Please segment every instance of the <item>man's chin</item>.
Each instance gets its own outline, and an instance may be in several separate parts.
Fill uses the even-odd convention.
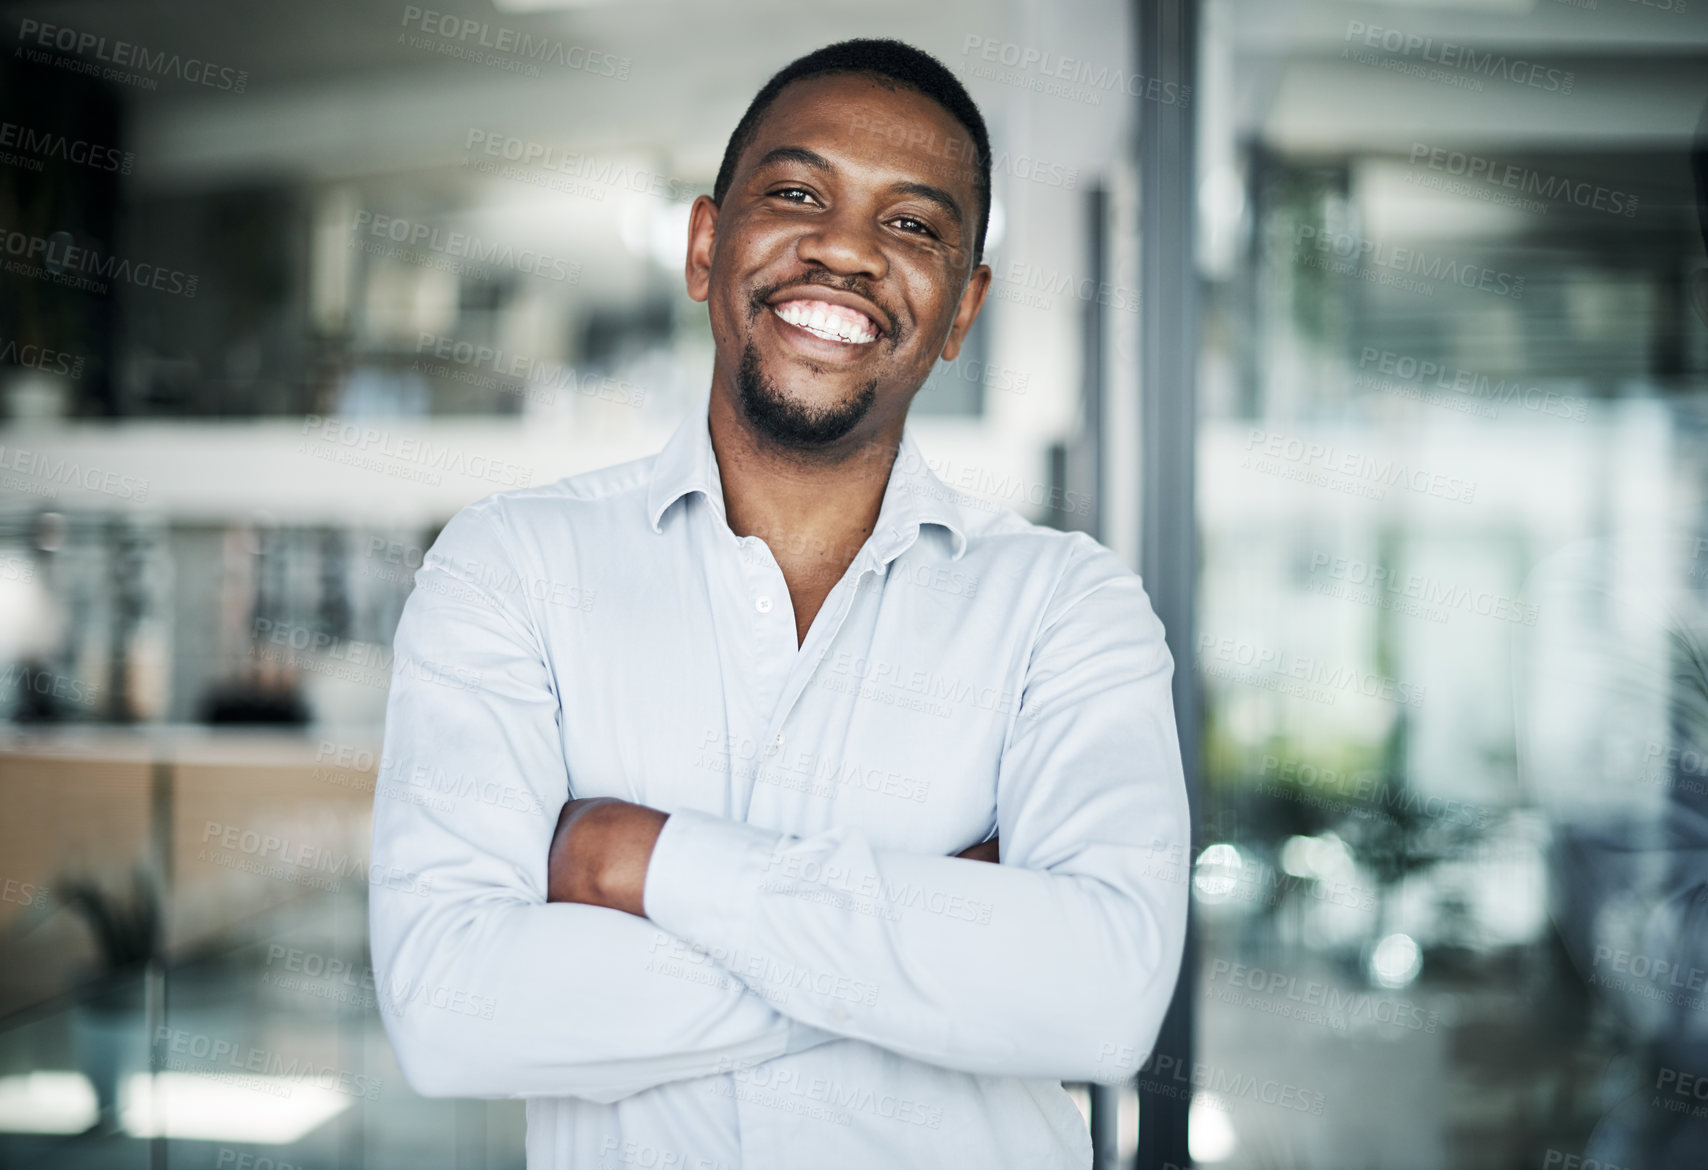
[[[819,450],[843,440],[865,417],[875,400],[877,384],[874,379],[838,399],[781,388],[761,367],[755,347],[747,345],[736,378],[738,406],[750,428],[776,444],[798,450]]]

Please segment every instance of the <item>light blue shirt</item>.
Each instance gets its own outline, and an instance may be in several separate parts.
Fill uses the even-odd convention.
[[[658,455],[541,486],[489,496],[456,514],[427,555],[398,628],[373,831],[372,944],[385,1024],[407,1082],[428,1096],[526,1097],[529,1170],[780,1170],[974,1166],[1026,1170],[1091,1166],[1088,1129],[1061,1081],[1122,1081],[1147,1057],[1177,978],[1186,918],[1187,807],[1170,693],[1172,660],[1140,579],[1091,537],[1048,529],[946,487],[904,434],[872,532],[798,644],[789,591],[767,544],[729,529],[703,399]],[[547,900],[547,851],[564,801],[608,794],[668,812],[643,889],[647,917]],[[999,832],[1000,866],[951,856]]]

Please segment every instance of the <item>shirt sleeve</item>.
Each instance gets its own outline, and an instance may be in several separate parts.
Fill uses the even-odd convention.
[[[1186,854],[1188,811],[1171,695],[1172,658],[1140,580],[1100,545],[1063,571],[1035,639],[1020,702],[999,767],[997,802],[1001,865],[879,849],[865,832],[843,826],[802,838],[697,812],[672,813],[656,844],[643,893],[647,914],[663,927],[705,948],[781,1010],[802,1021],[939,1066],[982,1074],[1098,1081],[1122,1081],[1146,1058],[1173,992],[1183,948],[1188,894],[1183,867],[1156,863]]]
[[[483,502],[460,511],[427,554],[397,628],[372,834],[370,936],[381,1015],[407,1083],[428,1096],[511,1097],[574,1095],[605,1103],[667,1081],[710,1074],[738,1063],[767,1059],[835,1038],[780,1014],[724,969],[645,919],[603,908],[546,901],[548,848],[570,785],[559,737],[559,705],[537,636],[520,600],[494,582],[518,580],[504,546],[503,515]]]

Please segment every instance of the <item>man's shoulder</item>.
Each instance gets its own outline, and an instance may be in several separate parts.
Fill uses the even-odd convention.
[[[1015,572],[1085,588],[1099,582],[1123,578],[1137,579],[1137,575],[1114,551],[1084,531],[1062,529],[1031,521],[1009,507],[962,502],[960,509],[965,525],[966,555],[1008,572]]]
[[[1110,625],[1152,621],[1151,607],[1139,575],[1114,551],[1084,531],[1060,529],[1028,519],[1011,509],[988,501],[963,502],[959,508],[960,531],[967,542],[962,556],[952,557],[949,537],[933,541],[923,556],[936,565],[930,578],[917,569],[915,579],[953,590],[977,605],[998,607],[1011,629],[1029,631],[1034,639],[1070,615],[1078,615],[1081,622]]]

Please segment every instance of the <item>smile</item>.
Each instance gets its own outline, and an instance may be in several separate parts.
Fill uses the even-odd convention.
[[[774,306],[772,310],[781,320],[826,341],[853,345],[869,343],[877,339],[879,332],[874,322],[864,314],[852,309],[815,300],[796,299]]]

